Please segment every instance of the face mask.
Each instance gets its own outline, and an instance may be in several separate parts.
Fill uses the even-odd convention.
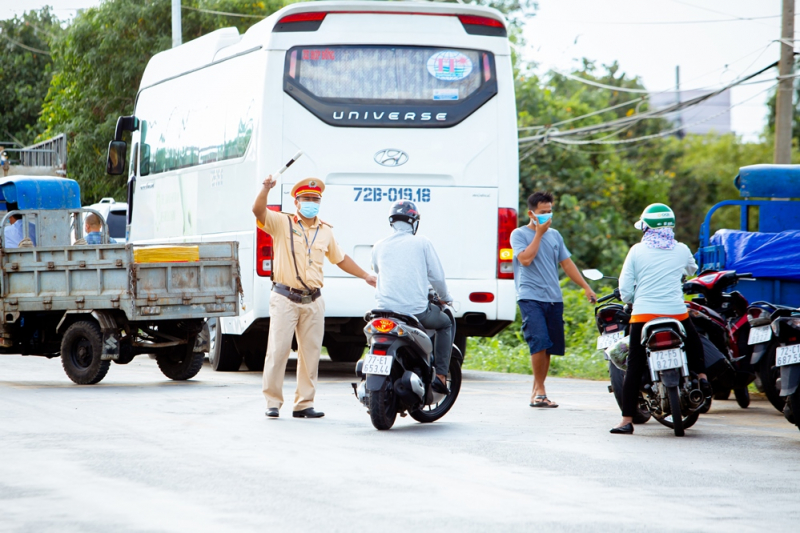
[[[535,215],[537,219],[539,224],[543,224],[545,223],[552,218],[552,213],[548,213],[548,214],[539,215]]]
[[[299,208],[300,214],[306,218],[312,218],[316,217],[319,211],[320,204],[313,202],[305,202],[301,201],[299,204]]]

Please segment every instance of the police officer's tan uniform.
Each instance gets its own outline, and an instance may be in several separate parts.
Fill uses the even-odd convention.
[[[265,219],[258,225],[273,237],[273,280],[275,284],[270,300],[270,324],[267,350],[263,376],[263,392],[269,408],[280,408],[283,403],[282,387],[293,335],[296,334],[298,349],[297,384],[293,408],[295,412],[313,407],[324,328],[325,303],[320,290],[323,285],[323,261],[325,256],[332,264],[339,264],[346,257],[335,240],[331,226],[315,217],[309,228],[298,216],[266,210]],[[325,185],[319,180],[310,178],[298,182],[292,189],[292,197],[316,194],[321,198]],[[292,257],[292,246],[294,250],[294,261]]]

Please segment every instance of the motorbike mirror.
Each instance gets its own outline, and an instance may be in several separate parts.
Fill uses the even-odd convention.
[[[593,269],[587,269],[583,271],[583,276],[591,280],[596,281],[603,279],[603,274],[599,270]]]

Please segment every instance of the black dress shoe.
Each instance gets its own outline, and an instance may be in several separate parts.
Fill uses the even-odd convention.
[[[615,427],[610,430],[610,433],[615,434],[633,434],[634,428],[632,422],[620,427]]]
[[[277,408],[268,408],[266,414],[267,417],[272,417],[276,418],[279,417],[279,409]]]
[[[297,411],[293,411],[293,417],[298,418],[319,418],[324,417],[324,412],[315,411],[314,408],[309,408]]]

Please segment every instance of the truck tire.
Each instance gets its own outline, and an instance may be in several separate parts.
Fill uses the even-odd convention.
[[[85,385],[98,383],[103,379],[109,370],[110,362],[101,360],[102,349],[103,345],[102,335],[98,324],[92,321],[80,321],[72,324],[63,335],[61,345],[61,353],[62,365],[67,376],[75,383]]]
[[[165,376],[175,381],[187,380],[197,375],[203,365],[204,357],[204,353],[193,353],[190,348],[180,345],[170,352],[162,353],[156,355],[156,361],[160,369]]]
[[[208,355],[212,368],[216,371],[238,371],[242,362],[242,356],[239,352],[231,335],[221,334],[219,331],[219,320],[216,318],[208,318],[209,336],[209,350]]]
[[[330,358],[333,362],[343,362],[352,363],[360,360],[364,352],[365,344],[361,342],[339,342],[330,340],[325,344]]]

